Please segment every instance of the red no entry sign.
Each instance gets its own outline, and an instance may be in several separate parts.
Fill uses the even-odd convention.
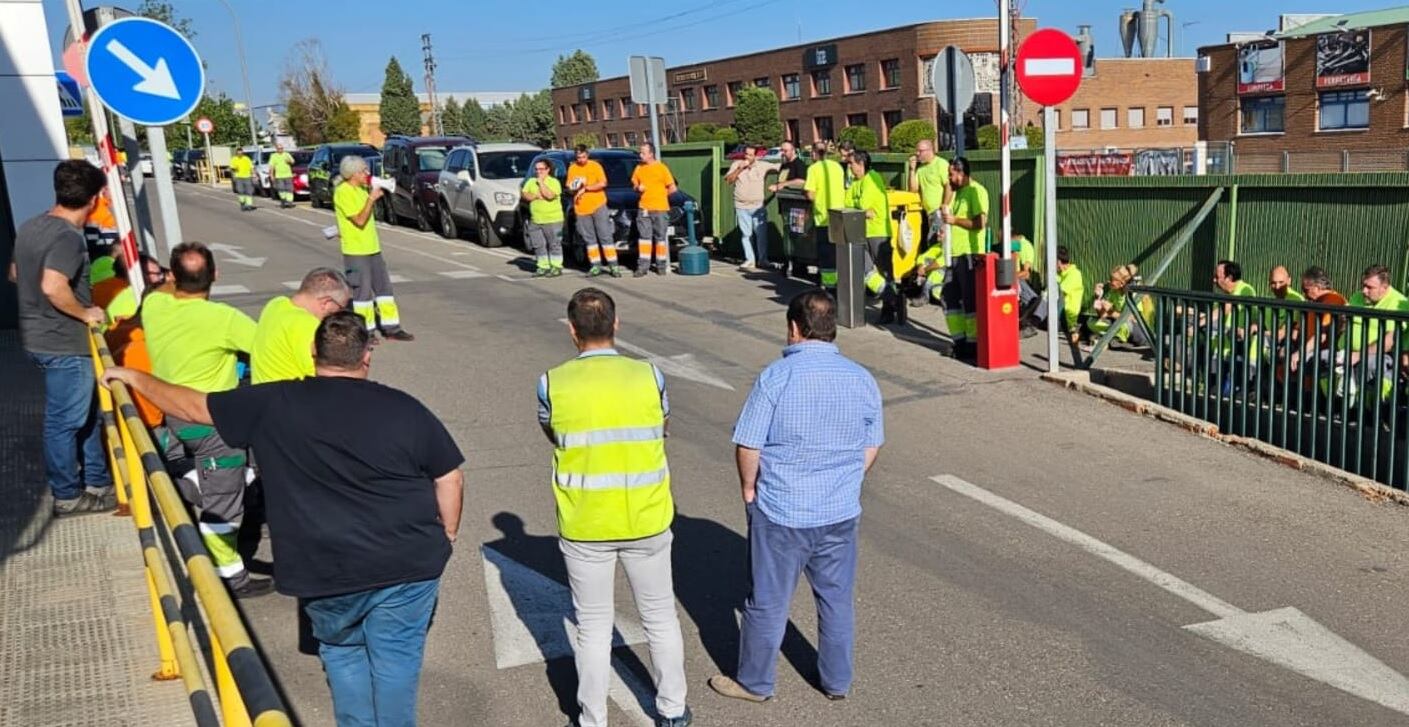
[[[211,120],[205,117],[200,117],[196,123],[196,130],[202,133],[210,133],[214,130],[214,126]]]
[[[1071,98],[1080,85],[1084,65],[1080,50],[1074,40],[1062,31],[1051,29],[1042,29],[1029,36],[1019,47],[1016,57],[1016,78],[1026,97],[1043,106],[1056,106]]]

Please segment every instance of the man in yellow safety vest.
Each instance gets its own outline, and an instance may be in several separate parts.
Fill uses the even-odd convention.
[[[539,422],[555,448],[553,485],[560,539],[576,613],[577,630],[576,659],[580,727],[601,727],[607,724],[607,692],[610,679],[616,561],[620,560],[629,580],[647,639],[655,676],[657,725],[688,727],[692,715],[687,706],[682,637],[675,607],[671,561],[673,502],[664,444],[669,405],[662,373],[652,364],[618,355],[613,339],[619,325],[612,297],[597,288],[585,288],[574,294],[567,307],[569,331],[580,355],[544,373],[538,384]]]

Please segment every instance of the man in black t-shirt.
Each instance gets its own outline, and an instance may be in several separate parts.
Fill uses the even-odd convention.
[[[364,320],[346,311],[332,314],[318,326],[314,343],[315,377],[206,394],[170,384],[132,369],[109,368],[103,380],[124,382],[167,413],[194,423],[211,424],[230,446],[255,450],[263,480],[278,592],[300,598],[319,645],[339,724],[415,724],[417,689],[425,639],[441,576],[460,525],[463,477],[458,469],[464,460],[452,437],[428,409],[408,394],[367,380],[372,351]],[[367,427],[371,416],[396,423],[395,427]]]

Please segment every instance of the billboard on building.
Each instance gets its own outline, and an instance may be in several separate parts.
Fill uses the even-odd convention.
[[[1316,41],[1316,88],[1321,89],[1369,84],[1370,77],[1371,32],[1367,29],[1318,35]]]
[[[1238,48],[1238,94],[1246,94],[1280,92],[1285,91],[1284,56],[1284,46],[1280,41],[1266,40],[1244,44]]]

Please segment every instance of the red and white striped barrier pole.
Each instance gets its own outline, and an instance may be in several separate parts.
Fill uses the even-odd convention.
[[[107,179],[107,191],[119,238],[127,265],[129,282],[139,299],[146,287],[143,267],[139,261],[139,251],[127,206],[123,199],[123,191],[116,148],[112,143],[104,106],[90,84],[85,90],[87,107],[92,122],[95,141],[104,173]],[[88,37],[79,0],[65,0],[73,34],[86,46]]]
[[[1011,192],[1010,111],[1012,96],[1012,81],[1011,24],[1010,0],[998,0],[1000,5],[1000,84],[1001,212],[1001,237],[998,241],[1002,259],[1007,260],[1012,258],[1011,243],[1011,219],[1010,196]]]

